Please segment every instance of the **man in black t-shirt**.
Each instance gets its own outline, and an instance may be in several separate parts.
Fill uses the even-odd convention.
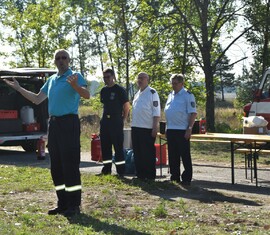
[[[129,103],[128,99],[127,94],[124,88],[115,83],[115,74],[113,70],[108,68],[103,71],[103,78],[105,85],[102,89],[100,93],[100,99],[103,104],[103,115],[100,124],[100,130],[101,146],[103,163],[102,174],[111,174],[112,160],[112,146],[114,147],[115,155],[115,163],[117,172],[120,176],[124,174],[125,170],[125,162],[123,148],[123,143],[124,139],[123,130],[124,122],[128,115],[129,111]]]

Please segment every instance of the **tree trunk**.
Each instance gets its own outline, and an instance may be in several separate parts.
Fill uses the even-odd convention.
[[[214,89],[213,76],[212,72],[207,72],[211,69],[205,69],[208,70],[208,71],[204,71],[206,77],[205,78],[207,94],[206,95],[206,115],[207,131],[210,132],[214,132],[215,130],[215,106],[214,93]]]
[[[126,90],[128,98],[129,98],[129,33],[128,28],[126,23],[125,10],[125,6],[123,2],[122,7],[122,17],[124,29],[125,42],[126,56],[126,61],[125,65],[126,69]]]

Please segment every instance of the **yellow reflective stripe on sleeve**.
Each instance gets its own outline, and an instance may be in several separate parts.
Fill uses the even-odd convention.
[[[67,187],[66,186],[65,191],[70,192],[72,192],[77,191],[82,189],[82,186],[80,185],[75,185],[77,186]]]
[[[55,190],[57,191],[66,189],[65,188],[65,184],[61,185],[55,186]]]
[[[125,161],[118,161],[120,162],[115,162],[115,165],[120,165],[125,164]]]
[[[112,163],[112,160],[106,160],[104,161],[103,159],[103,164],[107,164]]]

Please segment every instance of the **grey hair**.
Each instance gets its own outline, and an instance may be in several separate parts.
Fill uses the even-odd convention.
[[[57,49],[54,54],[54,60],[56,56],[59,52],[65,52],[70,60],[70,55],[68,51],[65,49]]]

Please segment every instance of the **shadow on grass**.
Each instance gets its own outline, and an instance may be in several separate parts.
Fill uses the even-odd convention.
[[[49,168],[50,162],[48,153],[47,152],[46,156],[44,160],[38,160],[37,158],[37,154],[33,152],[34,153],[29,153],[22,150],[16,150],[4,149],[0,149],[0,164],[7,165],[22,167],[23,166],[29,166],[45,168]]]
[[[266,195],[266,196],[270,195],[270,188],[266,187],[257,187],[254,185],[240,184],[236,184],[232,185],[231,183],[217,182],[213,181],[201,180],[196,180],[193,184],[199,187],[205,187],[209,189],[219,189],[238,192],[255,194]],[[269,184],[270,182],[268,181],[260,181],[260,183],[264,183]]]
[[[173,182],[144,181],[136,180],[131,179],[131,180],[125,178],[123,180],[125,183],[140,187],[144,191],[148,192],[149,194],[157,196],[166,200],[178,200],[182,198],[195,200],[199,201],[203,203],[226,202],[234,203],[253,206],[261,206],[261,204],[255,201],[246,199],[241,196],[233,195],[235,196],[229,196],[223,193],[213,190],[221,187],[214,187],[214,182],[207,182],[207,187],[199,181],[192,182],[192,186],[185,186],[185,187]],[[224,188],[231,186],[228,184],[224,184]],[[210,190],[208,185],[213,185]],[[220,183],[221,186],[224,183]]]
[[[2,148],[4,149],[0,149],[0,164],[7,165],[22,167],[25,166],[30,166],[44,168],[50,168],[50,158],[48,153],[46,153],[46,156],[44,160],[38,160],[37,158],[37,154],[35,153],[29,153],[22,150],[14,150],[6,149]],[[81,161],[80,166],[80,168],[97,167],[101,167],[103,163],[97,162],[89,161]]]
[[[150,233],[146,233],[140,232],[135,230],[122,227],[114,224],[110,224],[105,222],[101,222],[101,221],[86,214],[81,213],[80,215],[69,218],[68,219],[71,224],[78,224],[85,227],[92,227],[95,232],[100,233],[110,234],[119,235],[124,235],[122,234],[129,235],[147,235]]]

